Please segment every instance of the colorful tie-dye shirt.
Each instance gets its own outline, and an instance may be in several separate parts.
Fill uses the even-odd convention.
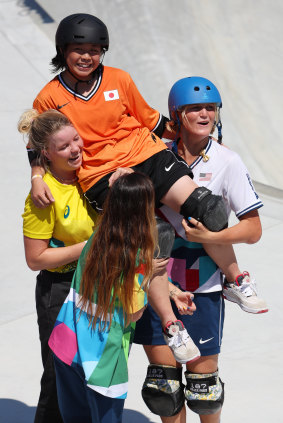
[[[65,363],[71,366],[82,366],[88,387],[108,397],[125,399],[127,395],[128,381],[128,373],[127,364],[130,346],[136,324],[132,323],[126,327],[121,304],[117,300],[112,319],[111,326],[109,318],[106,319],[106,329],[100,330],[98,320],[94,329],[90,324],[87,313],[81,309],[79,304],[80,296],[80,285],[86,254],[91,243],[91,237],[80,258],[72,283],[70,291],[58,315],[53,331],[49,340],[49,346],[56,356]],[[141,286],[143,279],[143,269],[141,265],[135,277],[135,285],[132,303],[132,314],[145,306],[147,302],[147,297]],[[97,307],[94,302],[93,310]]]

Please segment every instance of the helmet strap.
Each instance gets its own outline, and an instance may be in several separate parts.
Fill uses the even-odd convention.
[[[77,83],[85,83],[89,85],[92,83],[95,78],[97,69],[91,74],[91,78],[88,80],[81,80],[74,75],[67,66],[66,70],[71,74],[74,79],[76,79]]]
[[[172,151],[176,153],[178,153],[178,143],[180,140],[180,132],[181,124],[178,113],[176,110],[176,118],[178,126],[174,140],[172,146]]]
[[[105,49],[102,49],[102,52],[100,58],[100,63],[102,66],[103,62],[105,55]]]
[[[222,144],[222,125],[220,113],[220,107],[217,107],[217,124],[215,121],[214,128],[217,127],[218,133],[218,143],[221,144]]]
[[[74,75],[68,67],[66,69],[72,76],[76,81],[74,91],[77,93],[78,84],[80,83],[84,83],[88,85],[90,85],[95,79],[99,73],[99,69],[100,70],[102,65],[100,63],[99,66],[95,69],[91,75],[91,78],[88,80],[81,80]]]
[[[222,144],[222,137],[223,139],[222,132],[222,124],[220,118],[217,124],[218,134],[218,143],[221,144]]]
[[[172,144],[172,148],[171,148],[174,153],[178,153],[178,144],[180,140],[180,137],[177,137],[177,133],[176,136]]]

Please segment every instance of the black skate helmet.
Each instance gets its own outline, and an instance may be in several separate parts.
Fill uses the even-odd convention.
[[[68,44],[75,43],[88,43],[101,45],[104,51],[107,51],[109,47],[109,37],[107,28],[105,24],[98,18],[92,15],[88,14],[80,13],[76,13],[78,14],[73,14],[66,17],[60,22],[56,32],[55,39],[56,46],[57,50],[62,49]]]

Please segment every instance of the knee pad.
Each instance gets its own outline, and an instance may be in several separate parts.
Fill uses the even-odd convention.
[[[222,197],[218,195],[213,195],[210,190],[204,187],[197,187],[187,199],[181,207],[180,212],[185,218],[192,217],[198,220],[205,225],[208,229],[212,231],[217,232],[223,229],[228,226],[228,217],[226,207],[224,201]]]
[[[142,390],[142,396],[145,403],[151,412],[160,416],[164,416],[168,417],[173,416],[179,413],[183,407],[185,398],[184,395],[184,386],[182,383],[182,368],[178,368],[169,366],[157,365],[152,364],[148,366],[147,375]]]
[[[188,407],[194,412],[201,415],[213,414],[219,411],[222,407],[224,400],[224,384],[221,380],[218,375],[218,371],[208,374],[203,374],[189,373],[188,370],[185,374],[187,385],[185,388],[185,396],[187,403]]]
[[[172,248],[173,248],[173,244],[175,239],[175,232],[172,226],[167,222],[156,216],[156,221],[158,233],[158,246],[155,252],[154,257],[155,258],[166,258],[170,257]]]

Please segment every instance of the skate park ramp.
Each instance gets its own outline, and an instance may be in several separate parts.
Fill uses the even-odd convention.
[[[150,105],[167,115],[167,98],[169,90],[175,81],[182,77],[194,75],[207,77],[214,82],[221,92],[223,103],[222,115],[224,143],[239,153],[248,168],[264,206],[260,211],[263,228],[263,237],[256,245],[237,245],[235,249],[242,270],[249,270],[258,282],[259,294],[267,300],[270,310],[266,315],[252,315],[245,313],[236,305],[226,302],[226,315],[222,351],[219,364],[220,374],[225,384],[225,399],[222,421],[229,423],[243,422],[278,423],[282,421],[278,399],[283,373],[280,359],[283,351],[281,265],[283,258],[281,241],[283,233],[282,122],[282,99],[283,43],[281,31],[283,5],[282,1],[250,0],[211,1],[205,0],[135,0],[82,0],[78,2],[71,0],[0,0],[0,33],[2,50],[1,89],[2,98],[0,109],[2,135],[1,154],[1,220],[2,224],[1,261],[0,363],[0,423],[27,423],[32,422],[38,397],[41,366],[34,298],[35,274],[27,268],[24,257],[21,216],[25,198],[30,188],[30,172],[23,139],[16,129],[18,118],[24,110],[31,107],[35,94],[52,78],[48,64],[55,54],[54,35],[58,22],[69,13],[83,12],[95,14],[108,25],[110,36],[110,49],[104,60],[105,64],[127,70]],[[148,411],[141,398],[140,391],[146,373],[147,361],[141,347],[133,346],[129,362],[130,387],[123,420],[128,423],[134,420],[138,423],[160,422],[159,418]],[[199,421],[198,416],[189,411],[187,421],[194,423]]]

